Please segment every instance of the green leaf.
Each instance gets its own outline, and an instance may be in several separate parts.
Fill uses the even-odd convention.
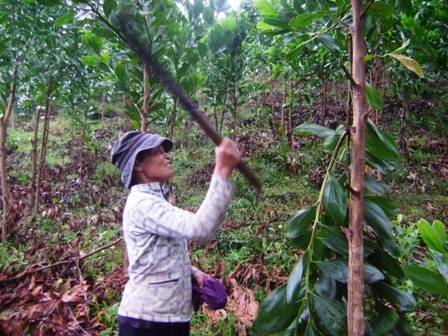
[[[340,49],[335,40],[334,37],[329,34],[323,34],[319,36],[318,39],[330,52],[339,52],[340,50]]]
[[[60,27],[66,24],[73,22],[76,12],[74,11],[69,11],[69,12],[64,14],[60,16],[55,20],[54,24],[56,27]]]
[[[389,219],[398,215],[398,211],[393,200],[388,197],[382,196],[365,196],[364,199],[374,203],[380,207],[384,212]]]
[[[212,24],[214,21],[214,12],[212,8],[208,6],[207,6],[204,11],[204,19],[208,24]]]
[[[395,307],[401,311],[409,311],[413,310],[416,303],[414,297],[410,294],[402,290],[393,287],[383,282],[379,282],[371,285],[371,288],[374,289],[374,295],[381,298],[385,299]]]
[[[81,58],[81,62],[86,65],[94,67],[97,63],[97,57],[92,55],[82,55]]]
[[[259,10],[261,17],[265,18],[278,19],[278,11],[266,0],[256,0],[254,4],[257,9]]]
[[[125,83],[127,78],[127,73],[123,63],[118,63],[115,67],[115,69],[114,70],[117,77],[120,82]]]
[[[290,30],[290,28],[287,24],[282,21],[278,19],[276,19],[264,18],[262,22],[266,23],[268,25],[286,30]]]
[[[425,268],[421,267],[417,265],[403,265],[403,268],[406,274],[416,286],[430,293],[443,295],[448,296],[448,282],[443,278],[434,272]]]
[[[434,259],[435,265],[437,269],[444,278],[447,282],[448,280],[448,258],[443,254],[438,252],[434,252]]]
[[[385,335],[394,328],[399,319],[398,313],[394,310],[387,307],[382,307],[378,315],[373,318],[371,322],[373,328],[377,334],[381,335]]]
[[[372,255],[368,257],[368,261],[374,265],[382,271],[387,273],[391,276],[393,276],[399,279],[404,279],[405,274],[400,263],[388,253],[382,250],[376,249]]]
[[[295,17],[289,21],[289,26],[293,28],[304,28],[310,25],[314,22],[314,20],[318,19],[330,14],[332,12],[324,10],[326,11],[320,11],[312,13],[308,13],[300,14]]]
[[[346,309],[347,309],[346,305],[342,302],[338,300],[325,299],[316,295],[311,295],[311,303],[312,313],[315,321],[320,329],[324,330],[328,334],[334,336],[343,335],[347,335]]]
[[[368,225],[372,227],[376,234],[378,239],[391,254],[396,257],[400,257],[400,248],[394,240],[392,232],[392,227],[388,218],[385,213],[378,205],[366,198],[364,200],[364,218]]]
[[[65,4],[60,0],[38,0],[36,1],[45,7],[56,7]]]
[[[346,216],[347,209],[347,205],[345,191],[343,187],[338,180],[331,175],[328,175],[327,181],[324,188],[323,199],[325,207],[325,212],[333,221],[335,225],[340,225],[344,224],[344,220]]]
[[[196,18],[200,16],[203,11],[203,9],[204,5],[202,0],[194,0],[194,17]]]
[[[116,38],[116,34],[110,29],[109,28],[105,28],[99,27],[101,28],[96,28],[92,30],[93,33],[98,36],[103,38],[110,39],[114,39]]]
[[[319,278],[315,286],[316,293],[320,296],[323,297],[331,299],[335,298],[337,294],[337,287],[336,280],[332,278],[330,274],[326,273],[322,273],[319,277]]]
[[[299,309],[297,302],[291,302],[288,304],[286,297],[287,284],[283,284],[272,292],[260,305],[257,316],[253,324],[253,330],[259,334],[271,334],[282,331],[289,327],[297,316]]]
[[[309,261],[309,252],[307,251],[302,258],[297,264],[294,268],[289,277],[287,285],[286,296],[286,300],[289,305],[292,301],[299,296],[300,288],[303,287],[302,277],[304,268],[308,267]]]
[[[309,227],[313,224],[316,213],[316,206],[310,206],[312,207],[305,208],[297,212],[290,217],[287,221],[285,227],[285,237],[289,239],[294,239],[302,235],[308,231]]]
[[[384,274],[377,268],[370,264],[366,263],[364,263],[364,279],[365,283],[369,284],[384,280]]]
[[[367,13],[372,13],[375,17],[380,18],[385,18],[392,17],[394,13],[394,7],[390,5],[383,2],[376,1],[372,2],[368,2],[364,3],[364,5],[365,9],[369,8]]]
[[[287,53],[285,58],[288,62],[295,61],[299,54],[304,48],[306,45],[316,38],[316,36],[313,37],[302,42],[296,46],[290,51]]]
[[[325,246],[338,253],[342,255],[347,255],[349,250],[347,237],[346,236],[339,227],[333,227],[322,225],[322,231],[325,237],[321,239]]]
[[[313,231],[309,230],[302,235],[298,237],[291,239],[291,244],[297,248],[300,249],[307,249],[309,245],[311,240],[312,232]]]
[[[344,11],[349,4],[351,2],[348,0],[336,0],[336,2],[338,9],[338,14]]]
[[[347,283],[348,265],[348,261],[346,260],[329,260],[331,261],[315,262],[318,267],[322,272],[323,273],[339,282],[343,283]]]
[[[314,135],[325,138],[326,137],[336,134],[336,131],[333,130],[329,128],[316,124],[308,123],[307,123],[299,125],[294,131],[294,134],[299,135]]]
[[[421,236],[424,241],[428,246],[428,247],[441,253],[445,253],[444,242],[443,240],[442,242],[442,238],[439,234],[438,230],[434,229],[425,219],[421,219],[416,223],[419,232]]]
[[[405,50],[409,45],[410,44],[410,40],[408,39],[409,40],[405,40],[401,46],[397,49],[392,52],[392,54],[399,54]]]
[[[377,180],[377,179],[370,176],[371,175],[366,174],[365,177],[365,187],[371,192],[375,194],[379,194],[380,195],[385,193],[388,189],[389,188],[387,183],[382,180]]]
[[[104,64],[107,64],[109,59],[110,53],[110,51],[108,50],[106,50],[100,55],[99,60],[100,62]]]
[[[376,56],[374,55],[365,55],[364,59],[366,63],[367,62],[371,60],[374,59],[375,59]]]
[[[435,231],[439,236],[442,242],[446,242],[447,240],[447,235],[446,231],[445,226],[440,220],[434,220],[432,226]]]
[[[262,20],[258,22],[256,28],[257,26],[257,29],[265,31],[277,31],[278,29],[278,27],[277,26],[266,23],[264,20]]]
[[[368,103],[372,108],[376,109],[380,109],[384,108],[384,100],[383,102],[381,91],[373,87],[368,83],[366,83],[366,98]]]
[[[398,60],[402,65],[416,74],[421,77],[424,77],[424,74],[420,64],[415,60],[407,56],[399,54],[389,53],[390,54],[385,54],[392,57]]]
[[[336,133],[325,138],[323,142],[322,146],[325,151],[330,153],[334,151],[339,140],[341,136],[342,135],[338,132],[336,132]]]
[[[387,133],[377,128],[370,119],[368,120],[367,126],[366,147],[366,160],[369,165],[383,172],[387,170],[392,170],[399,166],[400,162],[400,156],[398,147],[392,137]]]
[[[348,275],[348,261],[339,259],[333,259],[328,261],[318,262],[316,264],[323,273],[339,282],[343,283],[347,283]],[[381,271],[372,265],[365,263],[364,266],[364,279],[366,283],[372,283],[383,280],[384,276]]]
[[[103,10],[105,14],[106,17],[110,17],[109,16],[112,11],[112,10],[116,10],[117,6],[116,1],[114,0],[104,0],[103,6]]]

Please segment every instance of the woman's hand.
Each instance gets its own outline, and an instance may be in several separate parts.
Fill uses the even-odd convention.
[[[215,159],[216,163],[215,170],[215,174],[227,179],[229,178],[234,168],[237,166],[241,159],[241,155],[239,150],[237,146],[233,141],[228,138],[223,138],[219,146],[215,148]]]
[[[204,285],[204,281],[206,278],[210,278],[211,276],[199,270],[198,270],[194,272],[193,275],[194,280],[197,282],[199,288],[202,289]]]

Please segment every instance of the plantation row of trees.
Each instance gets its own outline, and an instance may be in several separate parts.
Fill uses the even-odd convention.
[[[396,213],[393,204],[384,195],[384,183],[365,176],[365,165],[384,174],[400,164],[399,152],[406,154],[406,143],[400,140],[398,149],[388,134],[381,130],[381,110],[387,97],[399,96],[402,104],[401,134],[404,139],[411,100],[418,95],[428,94],[429,82],[438,106],[447,103],[448,12],[443,0],[428,3],[415,1],[305,0],[288,1],[272,0],[243,1],[239,11],[231,11],[226,1],[180,1],[160,0],[140,1],[38,0],[14,1],[0,1],[1,33],[8,38],[0,41],[1,92],[0,137],[0,159],[2,198],[2,241],[7,241],[16,205],[10,195],[8,163],[8,130],[18,119],[29,122],[34,131],[29,179],[28,215],[38,213],[40,184],[43,174],[50,119],[55,112],[68,114],[80,126],[79,141],[88,147],[92,125],[108,115],[108,103],[120,102],[132,128],[144,130],[161,129],[171,138],[182,131],[187,117],[180,106],[177,95],[165,89],[153,72],[153,65],[136,50],[136,44],[146,46],[153,58],[166,68],[187,95],[201,102],[219,132],[223,131],[227,117],[233,118],[233,131],[237,132],[242,105],[251,100],[256,102],[263,92],[273,98],[280,90],[281,120],[275,118],[276,107],[255,103],[254,118],[270,118],[272,137],[290,140],[293,133],[305,135],[313,134],[323,138],[325,147],[332,155],[320,197],[314,206],[298,211],[288,222],[286,234],[305,254],[287,283],[271,295],[261,309],[254,327],[261,333],[287,332],[311,335],[318,331],[333,335],[372,333],[386,318],[391,323],[382,326],[389,332],[407,329],[402,313],[412,307],[414,299],[393,285],[424,270],[404,269],[398,263],[399,249],[393,239],[389,218]],[[346,114],[337,127],[328,128],[325,107],[330,95],[328,88],[335,83],[347,83]],[[303,125],[296,129],[292,121],[292,112],[299,109],[303,102],[310,104],[318,99],[322,101],[322,110],[312,118],[321,125]],[[431,111],[422,111],[417,117],[443,121],[443,115],[430,115]],[[370,289],[369,306],[364,305],[366,285]],[[370,321],[364,318],[364,308],[372,312]],[[373,229],[374,234],[364,230],[364,221]],[[348,284],[346,289],[339,289],[340,282]]]

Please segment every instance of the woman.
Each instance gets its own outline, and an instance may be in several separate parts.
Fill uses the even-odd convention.
[[[228,208],[234,192],[234,185],[228,180],[232,172],[240,160],[240,153],[235,143],[226,137],[215,150],[215,168],[207,194],[202,204],[195,214],[176,207],[165,200],[162,187],[174,174],[169,153],[173,146],[172,141],[159,135],[136,131],[123,134],[112,147],[111,162],[121,170],[121,179],[126,188],[131,188],[123,213],[123,229],[129,261],[129,276],[118,311],[119,336],[149,335],[178,336],[189,335],[191,315],[192,277],[201,289],[208,275],[191,266],[187,246],[187,240],[205,240],[213,236],[223,219]]]

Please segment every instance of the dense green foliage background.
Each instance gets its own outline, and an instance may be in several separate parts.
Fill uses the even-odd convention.
[[[233,178],[237,193],[217,238],[204,244],[190,244],[193,264],[223,280],[231,302],[225,314],[218,316],[205,308],[192,320],[193,335],[237,335],[278,332],[292,335],[291,321],[296,321],[298,334],[344,334],[343,303],[344,264],[325,262],[338,259],[341,254],[321,244],[322,236],[296,241],[309,232],[295,231],[320,226],[323,219],[341,224],[331,227],[334,237],[344,236],[338,226],[344,227],[344,174],[349,166],[344,155],[331,155],[338,138],[351,122],[349,88],[347,26],[350,21],[349,1],[243,1],[239,11],[231,11],[225,1],[105,1],[99,4],[87,1],[28,0],[24,1],[0,1],[0,32],[7,37],[0,42],[1,81],[0,122],[6,136],[1,146],[8,190],[8,239],[1,243],[0,331],[4,333],[113,335],[116,331],[116,308],[126,276],[120,230],[121,211],[126,194],[120,183],[118,171],[109,162],[109,149],[120,132],[147,126],[147,130],[172,137],[176,148],[172,153],[176,174],[172,182],[178,205],[192,210],[199,205],[207,189],[213,162],[213,145],[154,76],[145,77],[141,61],[124,37],[134,33],[197,104],[219,132],[238,142],[244,158],[263,183],[263,192],[256,192],[238,172]],[[385,271],[392,295],[382,298],[376,275],[365,281],[375,283],[366,294],[366,318],[373,323],[369,335],[445,334],[447,329],[447,241],[446,236],[448,181],[447,101],[447,7],[442,0],[433,2],[385,1],[365,2],[366,61],[370,86],[367,93],[371,118],[379,129],[390,135],[385,144],[397,143],[394,165],[382,172],[383,163],[376,161],[369,185],[394,205],[380,223],[389,230],[384,237],[370,222],[365,234],[373,244],[399,247],[388,261],[404,272]],[[30,173],[30,152],[35,130],[44,161],[40,161],[44,174],[39,177]],[[311,310],[289,306],[285,299],[301,295],[301,283],[307,283],[305,299]],[[317,206],[334,207],[313,222],[314,216],[301,216],[301,210]],[[29,194],[36,192],[40,197],[35,209],[27,208]],[[326,308],[336,323],[319,320]],[[328,304],[321,299],[327,295],[342,300]],[[34,178],[41,179],[36,190],[28,187]],[[252,328],[259,306],[262,317]],[[327,169],[330,164],[336,167],[328,178]],[[334,276],[321,280],[327,269]],[[44,142],[44,128],[48,127],[48,142]],[[35,123],[41,118],[47,120],[49,125]],[[309,250],[316,258],[308,262]],[[8,102],[12,102],[13,111],[8,113]],[[372,157],[381,157],[376,149]]]

